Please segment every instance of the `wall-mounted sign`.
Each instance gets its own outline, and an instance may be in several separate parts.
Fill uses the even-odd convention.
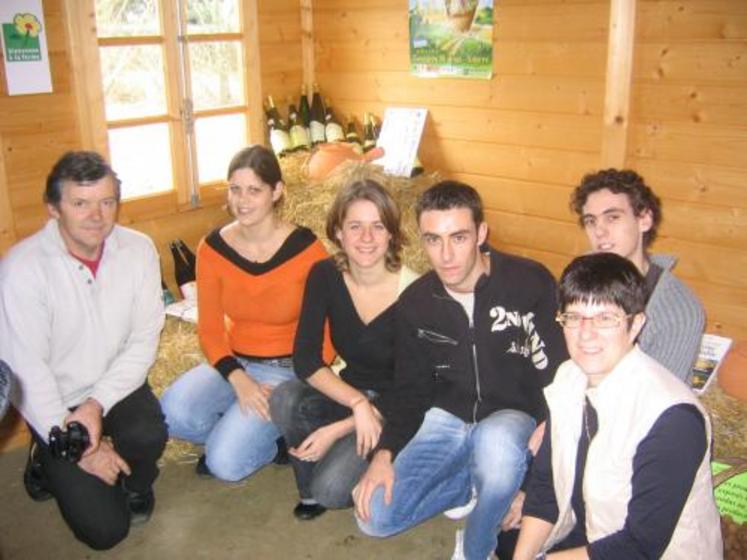
[[[423,77],[452,77],[486,79],[492,78],[493,42],[493,0],[409,0],[410,56],[412,74]]]
[[[2,29],[3,60],[9,95],[19,95],[52,92],[52,87],[42,6],[41,0],[1,0],[0,5],[0,22]]]

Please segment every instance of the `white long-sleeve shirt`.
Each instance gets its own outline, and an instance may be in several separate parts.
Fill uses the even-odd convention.
[[[57,221],[52,219],[42,230],[15,245],[0,263],[0,358],[6,361],[19,379],[12,401],[23,416],[42,437],[46,437],[52,426],[61,424],[69,409],[91,396],[103,406],[104,415],[117,403],[143,384],[154,360],[164,319],[158,255],[151,240],[141,233],[116,225],[106,240],[96,276],[68,252],[60,235]]]

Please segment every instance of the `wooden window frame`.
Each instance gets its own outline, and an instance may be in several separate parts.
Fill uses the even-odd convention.
[[[120,222],[125,224],[159,217],[204,206],[220,205],[225,199],[222,182],[198,185],[198,197],[193,199],[185,149],[175,144],[185,145],[179,138],[185,137],[184,121],[180,112],[181,100],[172,98],[179,95],[179,71],[172,66],[178,61],[179,34],[169,29],[178,29],[177,14],[171,2],[160,0],[163,34],[155,37],[164,47],[164,59],[167,95],[167,115],[152,118],[152,122],[166,122],[172,127],[171,146],[175,189],[166,192],[129,198],[121,203]],[[99,56],[99,42],[96,31],[95,0],[76,0],[63,3],[68,42],[68,52],[72,53],[70,64],[73,76],[72,91],[77,111],[78,130],[82,149],[95,150],[110,160],[108,133]],[[245,106],[247,140],[251,144],[264,142],[264,136],[257,0],[240,0],[239,5],[242,32],[209,34],[210,41],[223,36],[232,40],[241,39],[243,44]],[[234,107],[198,111],[200,116],[210,116],[237,112]],[[190,40],[195,42],[206,39],[207,35],[195,34],[190,36]],[[123,44],[119,38],[106,38],[103,43]],[[153,37],[145,37],[144,44],[152,44]],[[124,120],[116,123],[123,125],[128,123]],[[136,119],[140,123],[148,119]]]

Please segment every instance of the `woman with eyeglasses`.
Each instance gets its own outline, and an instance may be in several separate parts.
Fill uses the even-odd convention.
[[[643,277],[627,259],[608,252],[578,257],[564,271],[559,284],[559,315],[570,357],[559,369],[545,392],[549,415],[544,439],[532,468],[514,560],[549,558],[555,560],[597,558],[628,560],[649,558],[714,560],[722,558],[720,519],[714,502],[710,466],[711,426],[706,412],[688,386],[635,346],[636,338],[644,324],[645,290]]]

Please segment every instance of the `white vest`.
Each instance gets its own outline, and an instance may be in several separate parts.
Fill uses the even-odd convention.
[[[588,377],[570,359],[560,366],[552,383],[544,390],[552,422],[551,430],[553,482],[560,515],[543,549],[548,549],[564,539],[571,531],[576,522],[571,503],[578,445],[583,426],[581,413],[586,395],[598,413],[598,430],[589,447],[583,479],[583,493],[586,511],[586,534],[590,543],[623,529],[626,520],[633,472],[633,460],[638,446],[664,411],[677,404],[694,404],[703,414],[709,443],[711,439],[711,427],[707,413],[688,387],[657,362],[645,354],[636,346],[594,390],[587,387]],[[671,539],[662,558],[676,560],[719,560],[724,557],[719,514],[714,501],[710,465],[710,453],[706,453],[698,469],[690,492]]]

